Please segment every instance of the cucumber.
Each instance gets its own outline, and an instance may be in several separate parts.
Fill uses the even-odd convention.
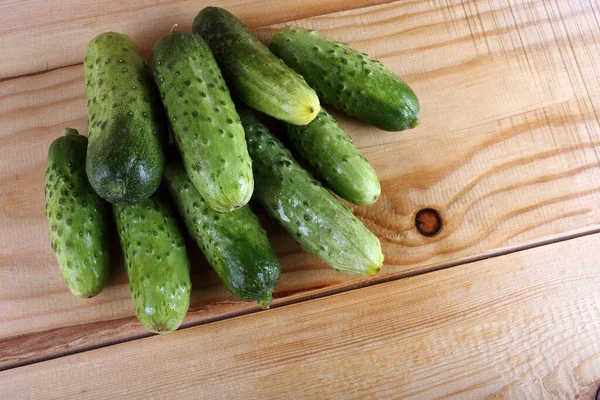
[[[272,39],[269,49],[297,72],[301,74],[316,91],[323,102],[332,105],[348,114],[386,131],[398,131],[414,127],[419,124],[418,114],[420,109],[417,97],[409,86],[379,62],[345,44],[336,42],[322,36],[315,31],[294,27],[286,27],[279,30]]]
[[[272,293],[280,275],[280,266],[276,255],[263,228],[248,205],[232,212],[221,214],[210,208],[196,189],[181,166],[176,164],[168,164],[165,170],[165,181],[178,210],[183,219],[192,237],[199,246],[210,264],[217,273],[229,291],[237,298],[246,301],[257,300],[260,308],[269,308],[272,300]]]
[[[190,301],[191,284],[189,270],[189,263],[185,247],[184,239],[171,209],[158,191],[150,198],[133,205],[114,205],[113,210],[131,289],[131,296],[138,319],[147,330],[157,333],[166,333],[177,329],[186,315]]]
[[[49,222],[52,245],[63,277],[69,289],[74,295],[85,298],[93,297],[102,291],[108,279],[110,267],[108,226],[106,216],[107,211],[106,204],[93,190],[88,181],[85,170],[85,160],[88,139],[84,136],[80,136],[76,130],[68,128],[64,130],[65,136],[56,139],[49,148],[47,166],[45,177],[46,214]]]
[[[287,136],[300,155],[306,160],[317,177],[321,180],[331,189],[341,197],[348,201],[358,205],[373,204],[380,196],[380,184],[375,172],[369,163],[354,146],[351,139],[339,125],[335,119],[322,108],[318,116],[306,126],[297,126],[286,124]]]
[[[132,204],[149,198],[159,186],[165,162],[160,136],[165,132],[161,108],[149,72],[137,47],[128,36],[108,31],[96,37],[89,44],[84,64],[85,88],[87,98],[89,143],[86,166],[88,178],[95,191],[103,198],[112,203],[121,204]]]
[[[246,25],[226,10],[216,7],[206,7],[195,17],[193,24],[193,31],[202,35],[210,47],[217,61],[221,67],[226,80],[236,97],[251,107],[275,118],[296,125],[305,125],[314,119],[320,110],[319,100],[314,90],[309,87],[301,76],[288,67],[252,34]]]
[[[262,125],[256,121],[249,109],[237,108],[245,129],[249,152],[252,157],[256,189],[253,196],[263,205],[269,215],[276,219],[294,238],[302,247],[318,256],[335,269],[352,275],[373,275],[381,269],[383,261],[379,240],[353,215],[351,211],[315,180],[293,159],[289,151]]]
[[[227,211],[241,207],[249,201],[254,187],[251,162],[246,145],[244,131],[218,66],[208,46],[200,36],[189,32],[175,31],[161,38],[153,48],[151,64],[171,126],[187,172],[194,185],[211,208],[221,212]]]

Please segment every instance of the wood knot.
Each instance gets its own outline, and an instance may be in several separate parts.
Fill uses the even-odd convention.
[[[437,235],[442,230],[443,226],[443,222],[441,217],[438,211],[432,208],[423,208],[416,213],[415,220],[415,226],[421,235],[428,237],[432,237]]]

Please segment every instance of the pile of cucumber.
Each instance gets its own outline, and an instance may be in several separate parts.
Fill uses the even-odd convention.
[[[46,207],[52,245],[64,280],[73,294],[85,298],[97,295],[106,284],[110,271],[109,230],[111,210],[123,252],[136,315],[145,328],[158,334],[178,329],[189,307],[191,288],[189,264],[181,222],[229,291],[239,300],[256,301],[261,308],[269,308],[281,267],[264,229],[248,204],[252,197],[306,250],[315,254],[335,269],[349,274],[372,275],[379,271],[384,263],[379,240],[323,184],[342,198],[359,206],[374,203],[380,195],[380,183],[373,169],[332,116],[319,106],[321,101],[384,130],[397,131],[417,126],[419,103],[412,89],[379,62],[345,44],[329,40],[316,32],[295,27],[280,29],[267,49],[240,20],[222,8],[207,7],[194,18],[193,32],[173,31],[159,40],[152,51],[150,63],[146,64],[138,47],[125,35],[108,31],[91,40],[84,63],[88,116],[88,138],[69,128],[49,148],[46,176]],[[287,148],[257,120],[251,108],[282,122],[278,125],[288,142],[312,170],[315,178],[298,163]],[[169,127],[178,152],[169,148]]]

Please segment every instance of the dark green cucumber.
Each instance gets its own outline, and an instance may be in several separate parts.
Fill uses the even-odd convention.
[[[375,172],[369,163],[353,145],[352,140],[339,125],[335,119],[322,108],[318,116],[312,122],[305,126],[297,126],[286,124],[287,136],[299,153],[309,164],[316,176],[323,181],[331,189],[341,197],[355,204],[361,205],[374,203],[380,196],[380,184]]]
[[[63,277],[70,291],[77,296],[87,298],[97,295],[106,285],[110,270],[108,227],[106,216],[106,204],[94,191],[88,181],[85,170],[86,151],[88,142],[86,136],[80,136],[76,130],[67,128],[64,136],[57,139],[50,145],[45,176],[46,213],[49,222],[52,245]]]
[[[111,32],[107,32],[96,37],[89,44],[84,63],[88,112],[88,122],[89,142],[87,158],[87,175],[92,186],[101,197],[112,203],[121,204],[132,204],[150,197],[160,184],[165,161],[162,149],[160,135],[164,133],[164,120],[160,103],[157,98],[151,77],[138,48],[127,35]]]
[[[165,181],[178,210],[184,220],[189,232],[200,248],[229,291],[241,300],[248,301],[256,300],[261,308],[269,308],[272,300],[272,293],[280,275],[280,266],[276,255],[263,228],[248,205],[228,213],[219,213],[210,208],[196,189],[181,166],[176,164],[168,164],[165,170]]]
[[[296,125],[305,125],[315,118],[320,109],[319,99],[313,89],[308,86],[303,78],[270,52],[250,31],[246,25],[226,10],[216,7],[206,7],[195,17],[193,24],[193,32],[201,34],[207,42],[221,67],[228,84],[236,96],[246,104],[275,118]]]
[[[158,333],[164,333],[176,330],[184,319],[190,303],[191,282],[189,272],[189,263],[182,234],[178,226],[175,216],[159,191],[150,198],[133,205],[114,205],[114,213],[121,245],[123,250],[135,313],[142,324],[147,330]]]
[[[293,27],[287,27],[279,30],[272,39],[269,49],[297,72],[301,74],[316,92],[324,103],[330,104],[352,116],[356,117],[386,131],[398,131],[414,127],[419,124],[418,115],[420,108],[417,97],[409,86],[379,62],[345,44],[336,42],[320,35],[316,31]]]
[[[152,67],[171,126],[187,172],[194,185],[211,208],[221,212],[227,211],[241,207],[249,201],[254,187],[251,162],[246,145],[244,131],[218,66],[208,46],[200,36],[189,32],[175,31],[161,38],[152,50]]]
[[[353,215],[351,211],[315,180],[293,159],[289,151],[262,125],[257,122],[249,109],[237,108],[245,129],[248,146],[253,162],[256,189],[253,195],[264,207],[269,215],[276,219],[294,238],[305,249],[317,255],[333,268],[349,274],[373,275],[381,269],[383,261],[379,240]]]

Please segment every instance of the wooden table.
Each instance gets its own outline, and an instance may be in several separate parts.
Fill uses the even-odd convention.
[[[44,211],[44,175],[47,147],[67,125],[87,132],[82,60],[89,40],[100,32],[111,30],[127,33],[146,51],[175,24],[189,30],[194,15],[211,1],[100,0],[89,6],[78,0],[51,2],[9,0],[0,3],[0,251],[0,398],[396,398],[593,398],[600,383],[600,34],[600,4],[595,0],[406,0],[391,2],[384,0],[283,1],[227,0],[217,2],[246,21],[265,42],[280,25],[295,24],[317,29],[379,59],[413,87],[421,100],[421,127],[402,133],[385,133],[335,113],[341,123],[379,173],[384,191],[376,205],[352,209],[381,240],[386,261],[383,271],[374,278],[357,278],[338,273],[304,252],[271,220],[263,219],[284,268],[272,310],[260,312],[254,304],[236,301],[221,285],[196,248],[190,245],[194,289],[189,313],[179,333],[151,337],[139,325],[133,313],[126,276],[118,254],[108,289],[88,301],[71,297],[63,283],[50,247]],[[437,209],[444,223],[440,235],[423,237],[415,227],[415,214],[425,208]]]

